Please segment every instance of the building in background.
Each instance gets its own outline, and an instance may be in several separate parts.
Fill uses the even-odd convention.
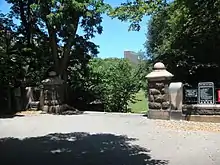
[[[124,58],[129,60],[131,62],[137,64],[139,63],[139,61],[137,53],[136,53],[132,51],[124,51]]]

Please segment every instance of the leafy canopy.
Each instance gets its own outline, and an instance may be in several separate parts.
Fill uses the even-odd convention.
[[[122,21],[130,22],[129,30],[135,30],[139,31],[140,29],[141,28],[139,23],[141,22],[144,16],[149,16],[156,12],[161,8],[167,4],[166,0],[133,0],[129,1],[125,2],[127,3],[123,3],[119,6],[114,8],[110,8],[109,13],[107,14],[113,18],[117,18]]]
[[[195,83],[198,81],[212,81],[219,82],[218,74],[220,73],[220,60],[219,56],[220,48],[219,44],[220,39],[219,34],[220,30],[219,26],[220,20],[220,15],[219,10],[220,4],[219,0],[212,1],[188,0],[176,0],[160,10],[152,16],[147,37],[146,48],[150,56],[156,60],[164,61],[168,65],[168,69],[172,72],[179,81],[183,81]],[[216,73],[215,77],[208,73]]]

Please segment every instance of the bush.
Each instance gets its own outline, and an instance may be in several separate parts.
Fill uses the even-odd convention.
[[[91,75],[93,75],[93,79],[96,79],[96,84],[93,85],[93,92],[95,88],[96,90],[96,94],[100,95],[98,97],[100,101],[104,104],[104,110],[108,112],[128,112],[128,108],[127,108],[129,101],[133,102],[135,98],[134,94],[135,94],[139,91],[141,86],[141,82],[139,80],[138,71],[137,66],[135,66],[128,62],[127,60],[123,59],[112,58],[104,59],[94,58],[96,59],[91,60],[89,64],[91,72]]]

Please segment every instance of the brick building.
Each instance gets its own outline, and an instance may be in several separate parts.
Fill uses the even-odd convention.
[[[137,53],[136,53],[132,51],[124,51],[124,58],[127,59],[133,63],[138,64],[139,62],[138,58]]]

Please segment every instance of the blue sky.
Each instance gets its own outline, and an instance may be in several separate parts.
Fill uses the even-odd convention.
[[[112,19],[105,15],[104,14],[102,23],[103,29],[103,33],[100,35],[95,35],[97,36],[91,40],[96,44],[99,45],[99,53],[98,57],[104,58],[111,57],[116,57],[120,58],[123,57],[123,53],[125,50],[136,51],[136,52],[142,49],[143,50],[144,49],[143,45],[146,40],[147,24],[149,18],[148,17],[144,18],[142,23],[141,24],[141,30],[138,32],[134,32],[132,31],[128,32],[129,23],[122,22],[116,19]],[[6,0],[0,0],[0,10],[5,13],[9,12],[10,6],[4,1]],[[122,0],[106,0],[105,2],[110,4],[113,6],[117,6],[121,3],[126,1]]]

